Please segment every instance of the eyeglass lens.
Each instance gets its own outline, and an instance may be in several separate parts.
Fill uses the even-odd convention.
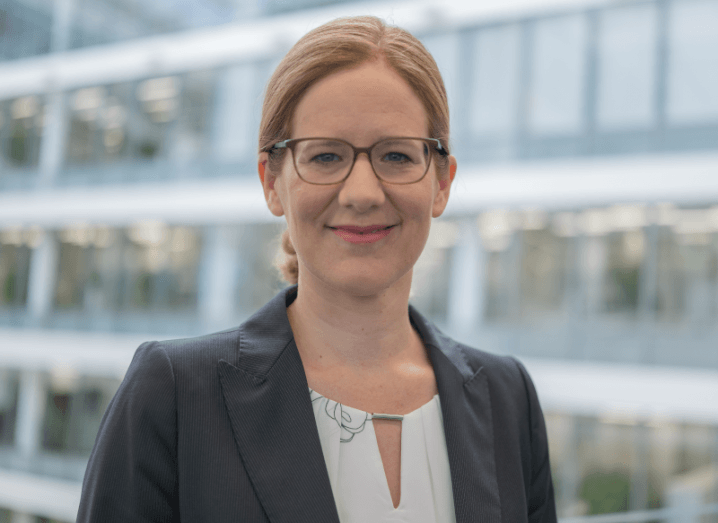
[[[351,146],[342,142],[323,139],[308,139],[297,142],[294,150],[295,156],[295,165],[300,176],[310,183],[334,183],[342,180],[348,173],[352,165],[354,152]],[[371,162],[375,171],[381,179],[393,183],[409,183],[417,181],[427,172],[430,159],[430,153],[426,141],[415,139],[391,139],[380,142],[372,149]]]

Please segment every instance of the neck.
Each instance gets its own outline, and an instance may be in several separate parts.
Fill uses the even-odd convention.
[[[327,286],[310,278],[302,279],[301,271],[297,299],[286,309],[303,364],[313,369],[319,370],[341,367],[357,372],[384,373],[407,363],[428,360],[419,336],[412,328],[408,313],[408,303],[411,281],[411,271],[390,288],[374,295],[360,295]]]

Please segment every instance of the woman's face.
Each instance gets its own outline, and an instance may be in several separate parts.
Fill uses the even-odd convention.
[[[453,180],[456,162],[450,156],[450,166],[443,175],[442,189],[437,179],[435,159],[423,180],[413,184],[403,185],[384,184],[376,177],[366,154],[359,154],[348,178],[340,184],[320,186],[306,183],[296,173],[291,154],[286,152],[280,173],[265,171],[261,162],[266,160],[266,152],[260,158],[260,174],[269,208],[274,215],[286,217],[291,240],[297,252],[301,285],[312,282],[359,296],[375,295],[399,283],[410,284],[412,268],[423,250],[429,233],[431,218],[442,215],[448,200],[450,188],[449,171]],[[295,109],[291,138],[320,137],[340,138],[358,147],[367,147],[387,136],[428,137],[428,119],[422,103],[407,83],[381,60],[327,76],[308,89]],[[347,226],[394,225],[386,237],[371,243],[352,243],[335,232],[333,228]]]

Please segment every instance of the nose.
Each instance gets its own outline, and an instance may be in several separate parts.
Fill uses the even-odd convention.
[[[382,205],[384,201],[385,197],[384,189],[383,185],[374,172],[369,157],[364,153],[359,153],[349,175],[342,185],[339,195],[339,205],[355,207],[358,212],[363,212],[373,207]]]

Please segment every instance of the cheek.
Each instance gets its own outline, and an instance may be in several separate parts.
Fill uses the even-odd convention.
[[[286,202],[285,209],[287,220],[299,236],[298,240],[308,238],[311,233],[310,229],[322,229],[328,222],[325,213],[332,197],[327,191],[317,187],[309,185],[299,180],[288,183],[282,195]]]
[[[396,195],[395,201],[398,208],[402,209],[406,219],[410,220],[415,223],[420,222],[430,222],[432,213],[433,201],[433,191],[430,184],[426,184],[425,186],[417,187],[417,190]]]

